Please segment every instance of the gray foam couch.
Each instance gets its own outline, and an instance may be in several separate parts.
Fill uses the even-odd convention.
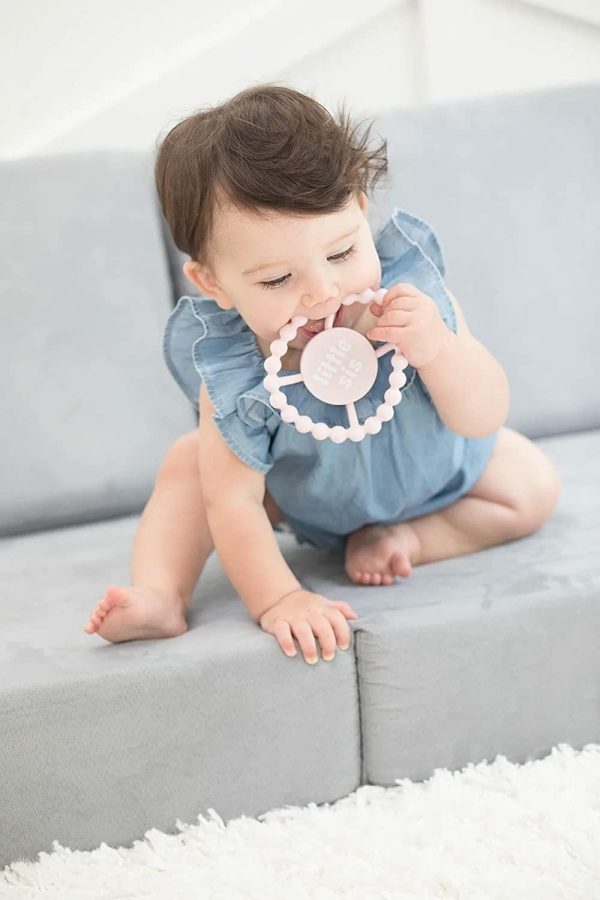
[[[537,534],[471,555],[417,567],[411,578],[387,587],[354,586],[344,574],[342,557],[297,545],[290,533],[277,535],[284,553],[302,584],[333,598],[347,598],[358,612],[350,650],[316,666],[285,657],[274,639],[252,622],[213,554],[198,585],[186,633],[174,639],[110,644],[81,630],[91,609],[111,583],[128,583],[132,540],[157,470],[171,441],[196,426],[195,414],[162,362],[162,328],[177,296],[191,291],[180,270],[182,259],[165,235],[153,188],[152,154],[103,152],[33,158],[0,163],[2,248],[0,325],[1,409],[0,480],[0,859],[3,864],[52,850],[53,840],[74,849],[127,845],[151,827],[170,832],[214,808],[224,820],[287,805],[332,802],[364,784],[393,785],[396,779],[426,780],[438,767],[457,768],[502,754],[515,762],[542,757],[561,741],[577,748],[600,737],[600,83],[381,113],[375,126],[388,140],[392,184],[372,201],[369,213],[376,230],[396,204],[428,221],[442,240],[447,284],[462,303],[472,330],[504,365],[512,388],[509,425],[539,442],[561,471],[562,493],[556,513]]]

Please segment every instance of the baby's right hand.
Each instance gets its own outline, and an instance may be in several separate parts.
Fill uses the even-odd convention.
[[[321,595],[300,588],[288,594],[260,616],[259,623],[263,630],[275,636],[286,655],[295,657],[296,651],[292,635],[297,638],[307,663],[315,664],[318,660],[315,636],[319,639],[323,660],[330,661],[335,655],[336,639],[342,649],[347,649],[350,642],[350,630],[346,620],[359,618],[346,601],[331,601]]]

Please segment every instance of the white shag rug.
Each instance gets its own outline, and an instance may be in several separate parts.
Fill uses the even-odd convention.
[[[197,826],[177,822],[178,835],[150,830],[130,848],[112,848],[104,843],[91,852],[72,851],[55,842],[53,853],[40,853],[36,862],[15,862],[0,872],[0,898],[13,900],[279,900],[435,900],[442,897],[475,900],[592,900],[600,897],[600,744],[587,744],[580,752],[560,743],[546,758],[516,766],[500,754],[491,765],[485,761],[454,773],[439,768],[427,782],[396,781],[397,787],[364,786],[335,803],[276,809],[255,818],[243,816],[224,824],[216,812],[198,818]]]

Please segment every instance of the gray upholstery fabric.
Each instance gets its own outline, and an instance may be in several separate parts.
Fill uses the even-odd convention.
[[[3,162],[0,166],[0,228],[1,266],[0,343],[2,368],[0,467],[0,535],[139,511],[149,495],[155,472],[167,447],[177,435],[194,427],[195,420],[162,362],[162,331],[171,303],[171,290],[148,163],[136,154],[89,153]]]
[[[223,818],[258,814],[275,806],[333,801],[364,783],[392,784],[395,777],[426,778],[436,766],[457,766],[502,752],[516,760],[541,754],[557,741],[573,741],[577,747],[598,737],[600,697],[598,534],[600,530],[600,431],[539,441],[560,469],[565,488],[555,517],[533,536],[472,555],[415,568],[411,578],[388,587],[358,587],[345,576],[342,557],[297,546],[288,534],[278,535],[282,551],[299,579],[311,589],[350,602],[359,614],[350,651],[338,651],[333,662],[310,667],[299,657],[287,659],[274,640],[249,618],[213,554],[197,586],[187,632],[174,639],[112,645],[81,631],[91,608],[110,583],[125,583],[137,517],[11,538],[0,542],[0,580],[10,601],[0,606],[0,708],[4,749],[0,774],[0,864],[51,849],[52,839],[77,849],[131,842],[151,827],[175,832],[175,819],[190,822],[213,806]]]
[[[600,736],[600,479],[600,430],[539,440],[560,471],[562,490],[558,508],[539,533],[467,556],[437,562],[414,570],[410,579],[393,586],[374,589],[357,597],[344,586],[343,575],[324,563],[308,577],[308,586],[328,596],[346,597],[362,614],[355,626],[362,727],[363,782],[392,785],[395,778],[427,779],[437,766],[454,770],[500,753],[517,762],[544,756],[560,741],[578,748]]]
[[[354,652],[340,652],[334,663],[311,667],[299,659],[286,658],[271,635],[264,634],[247,614],[213,554],[198,585],[189,631],[175,639],[111,644],[81,631],[90,612],[110,583],[128,583],[129,557],[138,518],[130,518],[10,538],[0,542],[0,578],[7,601],[0,606],[0,719],[2,726],[0,781],[0,866],[21,857],[34,858],[39,850],[51,850],[53,839],[73,848],[92,849],[104,840],[112,845],[131,842],[152,827],[172,833],[177,818],[189,823],[212,806],[225,818],[258,814],[279,805],[332,801],[348,794],[360,784],[360,733]],[[299,578],[312,566],[313,554],[281,534],[282,549]]]
[[[532,437],[600,427],[600,394],[597,388],[600,352],[600,318],[598,311],[600,272],[599,232],[600,183],[600,82],[541,91],[435,105],[418,109],[388,112],[376,118],[374,132],[387,137],[391,179],[384,192],[379,192],[370,211],[373,227],[382,221],[395,204],[428,221],[439,236],[446,264],[446,284],[462,306],[472,331],[503,364],[511,384],[511,409],[508,425]]]

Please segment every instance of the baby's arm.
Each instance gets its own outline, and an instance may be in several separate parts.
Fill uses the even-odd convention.
[[[490,435],[504,424],[509,410],[509,389],[507,377],[501,365],[483,345],[472,335],[456,298],[450,294],[456,315],[457,327],[456,334],[446,325],[434,300],[410,283],[398,283],[390,288],[380,302],[372,302],[370,310],[380,321],[366,332],[368,338],[397,344],[410,365],[416,368],[430,395],[439,416],[448,428],[467,438],[476,438]]]
[[[332,625],[342,644],[350,631],[341,611],[345,609],[355,618],[349,605],[341,601],[332,601],[303,589],[284,559],[264,507],[265,481],[263,474],[244,464],[231,450],[223,439],[213,420],[214,409],[205,388],[202,384],[200,391],[199,458],[200,478],[208,523],[215,548],[225,571],[251,616],[266,630],[275,635],[285,651],[294,649],[291,632],[297,637],[307,658],[315,656],[315,646],[312,626],[309,633],[305,623],[316,624],[323,651],[333,649],[335,642]],[[294,630],[300,625],[299,634]]]
[[[450,294],[457,319],[457,335],[448,330],[446,343],[434,361],[418,368],[419,374],[428,389],[440,417],[449,428],[457,433],[469,438],[483,437],[500,428],[506,420],[509,409],[509,388],[507,376],[501,365],[484,346],[472,335],[463,312],[454,295]]]

